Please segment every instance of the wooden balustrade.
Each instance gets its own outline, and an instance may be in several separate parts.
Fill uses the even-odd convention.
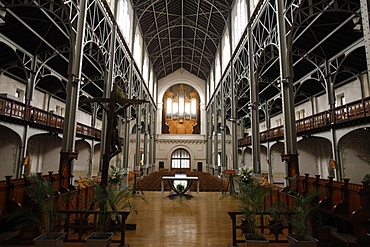
[[[302,135],[308,132],[312,133],[322,131],[322,130],[331,128],[331,126],[336,126],[345,124],[348,125],[355,124],[362,120],[368,119],[370,116],[370,97],[355,101],[343,106],[339,106],[333,109],[330,109],[296,121],[296,130],[298,135]],[[260,133],[260,138],[261,142],[270,141],[284,138],[284,126],[278,126],[278,127],[264,131]],[[239,147],[251,145],[251,137],[249,136],[238,140],[238,145]]]
[[[20,102],[8,99],[0,96],[0,115],[4,118],[10,118],[7,120],[11,121],[15,119],[23,121],[24,124],[29,124],[36,127],[41,128],[46,128],[50,131],[50,127],[55,129],[58,132],[62,132],[64,123],[64,117],[36,108],[37,107],[28,106]],[[96,129],[80,123],[77,123],[76,130],[76,134],[83,136],[90,137],[95,139],[100,140],[101,136],[101,130]]]
[[[286,236],[284,238],[283,232],[291,234],[292,232],[292,227],[289,223],[288,225],[276,224],[272,219],[269,212],[260,212],[258,219],[258,227],[268,238],[270,243],[283,243],[287,242]],[[245,243],[245,241],[240,233],[244,233],[247,232],[247,226],[243,224],[242,212],[230,211],[226,213],[228,213],[231,219],[232,229],[232,246],[238,246],[238,243]]]
[[[67,233],[65,237],[64,242],[84,242],[84,240],[90,232],[97,231],[98,217],[103,213],[100,211],[76,210],[63,210],[58,212],[65,216],[63,220],[59,225],[64,228],[64,232]],[[110,224],[109,232],[110,231],[114,232],[117,231],[121,234],[119,239],[112,239],[111,243],[120,243],[120,246],[126,246],[125,240],[126,220],[130,212],[118,211],[108,211],[104,213],[106,213],[112,217],[114,217],[114,224]],[[72,232],[75,234],[70,234]],[[77,236],[74,235],[77,234]]]

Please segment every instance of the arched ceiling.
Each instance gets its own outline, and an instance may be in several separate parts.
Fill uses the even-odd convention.
[[[201,79],[206,80],[209,74],[226,25],[229,13],[235,0],[140,0],[132,0],[132,4],[135,10],[140,28],[154,69],[155,74],[158,80],[181,68],[185,69]]]

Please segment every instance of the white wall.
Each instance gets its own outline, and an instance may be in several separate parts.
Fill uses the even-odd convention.
[[[370,143],[370,132],[363,129],[358,129],[351,132],[344,136],[340,139],[338,144],[341,163],[343,167],[343,178],[350,178],[350,182],[355,183],[360,183],[363,178],[364,174],[370,173],[370,149],[369,151]]]
[[[17,133],[10,129],[6,127],[0,125],[0,153],[1,157],[0,168],[0,180],[5,180],[4,176],[9,175],[15,176],[16,172],[16,168],[18,160],[17,160],[19,149],[21,145],[21,139],[19,135]]]
[[[322,175],[323,178],[327,178],[328,174],[328,166],[329,160],[333,157],[331,145],[331,141],[321,138],[309,138],[311,139],[303,140],[299,141],[297,146],[299,157],[298,155],[300,172],[303,176],[304,173],[309,173],[311,177],[312,177],[318,174]]]
[[[48,171],[54,171],[52,172],[57,173],[59,169],[60,154],[61,148],[61,144],[62,140],[61,137],[55,137],[50,135],[44,134],[36,135],[29,138],[27,149],[30,155],[31,161],[31,173],[42,172],[46,175]]]
[[[345,98],[346,104],[350,103],[351,102],[362,98],[361,91],[361,83],[359,80],[355,80],[355,81],[348,83],[343,86],[339,87],[340,88],[335,89],[335,95],[337,99],[337,96],[343,94]],[[341,104],[337,102],[338,107]]]
[[[22,90],[24,92],[22,97],[17,99],[17,100],[23,103],[25,102],[25,96],[24,98],[26,91],[26,85],[20,82],[14,80],[8,77],[3,74],[0,74],[0,94],[8,94],[15,97],[12,99],[16,99],[15,96],[17,88],[18,89]]]

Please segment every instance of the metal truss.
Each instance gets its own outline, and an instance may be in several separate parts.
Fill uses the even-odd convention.
[[[332,76],[335,81],[339,73],[344,70],[356,75],[363,73],[363,68],[354,64],[345,64],[347,58],[364,47],[364,41],[363,37],[356,39],[356,34],[351,35],[352,40],[345,41],[335,54],[330,54],[325,50],[332,49],[329,44],[337,34],[350,27],[353,17],[361,15],[360,1],[332,0],[311,1],[307,0],[284,1],[284,19],[287,31],[285,37],[289,44],[291,58],[295,77],[293,82],[295,95],[307,97],[313,94],[325,92],[327,88],[327,77]],[[252,59],[253,70],[258,81],[259,87],[260,106],[266,114],[276,113],[282,110],[281,94],[279,86],[280,80],[279,62],[280,58],[278,31],[279,25],[277,19],[277,0],[268,0],[260,2],[248,25],[252,40],[252,51],[248,47],[248,34],[241,40],[233,56],[233,70],[238,98],[238,119],[244,119],[250,117],[250,97],[249,92],[250,82],[248,78],[249,72],[249,59]],[[333,23],[334,29],[326,28],[326,37],[320,37],[320,33],[315,34],[315,28],[325,28],[324,22],[328,16],[328,24],[331,20],[330,15],[335,12],[342,13],[343,18],[337,23]],[[310,47],[300,40],[309,38],[308,34],[317,39]],[[309,80],[305,87],[313,93],[301,91],[302,85]],[[329,72],[325,67],[326,62],[329,66]],[[224,78],[219,82],[224,84]],[[254,56],[249,58],[249,53]],[[228,78],[227,73],[223,77]]]
[[[52,85],[49,83],[43,90],[51,91],[51,93],[59,92],[61,88],[65,91],[65,86],[68,80],[67,69],[71,52],[71,48],[74,44],[74,38],[77,33],[77,26],[79,11],[78,1],[43,1],[39,0],[33,1],[13,1],[2,0],[0,3],[0,8],[6,9],[9,15],[20,23],[26,30],[34,35],[35,39],[37,38],[43,49],[41,49],[34,54],[15,42],[17,38],[1,33],[0,40],[14,50],[18,57],[17,61],[9,61],[9,64],[3,65],[1,69],[12,75],[13,78],[17,78],[25,83],[31,78],[33,87],[39,87],[44,79],[54,77],[59,81],[59,85]],[[129,88],[129,84],[133,83],[133,88],[134,96],[138,97],[140,90],[146,90],[146,88],[138,86],[144,83],[138,70],[135,70],[136,75],[134,81],[130,76],[130,68],[133,60],[119,30],[116,36],[116,39],[112,45],[112,35],[115,30],[115,21],[110,10],[108,5],[104,2],[96,0],[89,0],[87,6],[84,42],[84,48],[82,52],[84,56],[81,83],[82,96],[91,98],[102,94],[105,81],[105,77],[110,61],[111,51],[111,46],[115,45],[113,73],[113,77],[115,81],[119,81],[124,85],[124,89],[128,94]],[[41,17],[48,21],[49,28],[58,31],[53,40],[50,36],[43,36],[41,27],[33,25],[41,20],[39,16],[35,16],[33,23],[31,18],[25,19],[19,13],[18,8],[29,9],[36,9],[44,15]],[[24,72],[20,74],[14,74],[12,68],[19,68],[19,65]],[[57,42],[64,39],[65,43]]]

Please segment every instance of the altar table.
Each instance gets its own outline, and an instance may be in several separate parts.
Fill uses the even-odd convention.
[[[189,190],[193,182],[193,181],[197,181],[197,195],[199,192],[199,178],[197,177],[189,177],[185,175],[187,174],[177,174],[174,176],[164,176],[162,177],[161,186],[161,192],[163,195],[164,191],[164,181],[168,181],[170,187],[173,192],[168,195],[169,198],[172,199],[178,196],[180,197],[184,197],[190,200],[193,196],[188,193]],[[182,181],[186,182],[186,186],[180,186],[178,185],[180,184],[182,185]],[[175,180],[177,183],[177,185],[175,185]]]

